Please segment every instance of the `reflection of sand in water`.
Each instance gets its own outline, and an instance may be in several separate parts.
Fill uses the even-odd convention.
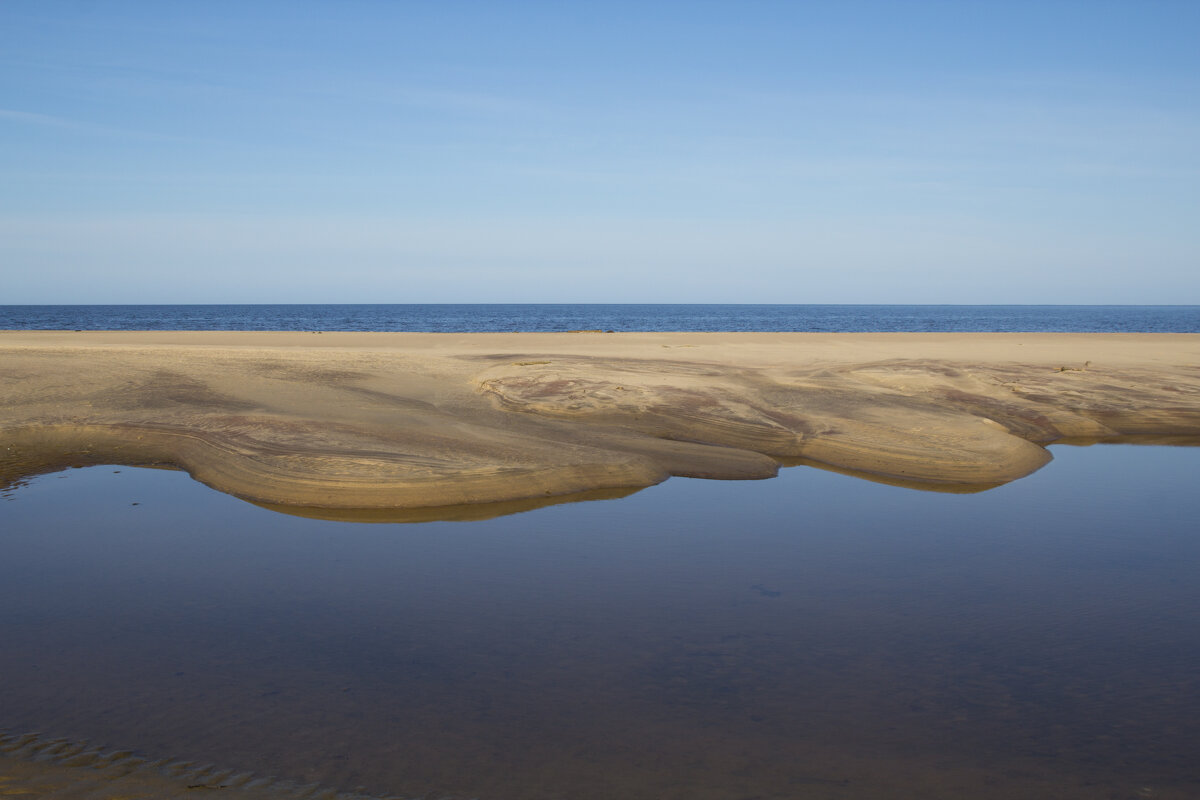
[[[536,510],[554,505],[625,498],[635,493],[641,488],[601,489],[556,496],[496,502],[407,509],[378,508],[350,509],[295,506],[251,502],[265,509],[298,517],[339,522],[384,523],[459,522],[479,521]]]

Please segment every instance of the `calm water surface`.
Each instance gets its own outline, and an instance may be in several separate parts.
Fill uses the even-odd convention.
[[[606,330],[625,331],[853,331],[1132,332],[1200,332],[1200,306],[967,305],[669,304],[287,304],[279,305],[86,305],[0,306],[0,329],[424,331],[438,332]]]
[[[1200,796],[1200,492],[1200,449],[1110,446],[1054,449],[1056,461],[1028,479],[979,495],[923,494],[802,467],[762,482],[671,481],[622,500],[558,506],[486,522],[368,525],[307,520],[276,514],[209,490],[180,473],[106,466],[39,477],[0,499],[0,728],[27,730],[377,793],[488,798],[1180,798]]]

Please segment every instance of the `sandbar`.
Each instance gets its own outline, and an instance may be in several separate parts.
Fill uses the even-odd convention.
[[[436,519],[441,509],[481,506],[479,517],[561,500],[617,495],[677,476],[723,479],[769,478],[784,464],[807,463],[905,485],[944,490],[981,490],[1025,476],[1049,462],[1048,443],[1130,441],[1194,443],[1200,439],[1200,334],[756,333],[458,333],[0,331],[0,487],[42,472],[94,463],[180,468],[214,488],[263,505],[319,516],[379,509]]]

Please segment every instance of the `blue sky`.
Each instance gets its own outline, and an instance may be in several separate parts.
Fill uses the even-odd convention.
[[[411,2],[5,2],[0,7],[0,303],[213,302],[591,302],[1200,303],[1200,2],[677,2],[647,3]]]

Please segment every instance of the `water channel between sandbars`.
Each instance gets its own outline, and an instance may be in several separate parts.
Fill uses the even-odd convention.
[[[923,493],[801,467],[764,482],[673,480],[621,500],[568,504],[482,522],[364,525],[288,517],[218,494],[176,472],[100,467],[42,476],[7,492],[0,509],[0,729],[25,730],[380,794],[498,798],[839,798],[1200,797],[1200,653],[1199,450],[1190,447],[1054,447],[1055,461],[1028,479],[975,495]]]

